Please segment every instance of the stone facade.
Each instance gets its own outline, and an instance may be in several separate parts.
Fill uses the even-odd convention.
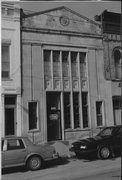
[[[58,140],[63,139],[76,139],[83,136],[90,135],[100,130],[100,128],[114,124],[113,120],[112,101],[110,95],[111,89],[110,82],[105,80],[104,71],[104,55],[101,31],[101,26],[97,23],[65,7],[61,7],[49,10],[42,12],[27,15],[23,13],[22,24],[22,41],[23,85],[23,110],[23,134],[31,137],[35,142]]]

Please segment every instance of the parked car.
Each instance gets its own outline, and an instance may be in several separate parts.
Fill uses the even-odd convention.
[[[113,156],[115,156],[115,153],[121,152],[122,133],[122,125],[117,125],[119,126],[115,126],[107,127],[100,131],[96,136],[89,138],[82,139],[75,142],[71,145],[70,151],[75,152],[76,156],[79,158],[86,155],[98,155],[96,156],[100,159],[107,159]]]
[[[55,159],[59,157],[57,152],[56,154],[56,152],[54,147],[49,145],[36,145],[31,142],[27,137],[4,137],[6,138],[2,138],[2,144],[1,142],[2,148],[2,168],[4,168],[16,166],[21,166],[25,165],[28,169],[33,170],[37,170],[41,168],[43,166],[44,162],[50,160]]]

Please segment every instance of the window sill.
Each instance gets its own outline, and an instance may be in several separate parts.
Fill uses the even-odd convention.
[[[13,79],[7,78],[2,78],[2,81],[13,81]]]
[[[28,130],[28,133],[32,133],[39,132],[39,129],[35,129],[31,130]]]
[[[88,128],[76,128],[74,129],[66,129],[63,131],[68,132],[73,132],[84,131],[88,131],[92,129]]]

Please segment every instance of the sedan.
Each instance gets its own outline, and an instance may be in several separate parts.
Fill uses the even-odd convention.
[[[69,150],[75,153],[78,158],[80,158],[86,155],[98,155],[96,156],[100,159],[107,159],[113,156],[114,158],[115,154],[116,153],[121,152],[122,133],[122,125],[117,125],[119,126],[113,126],[104,128],[95,136],[89,138],[85,138],[72,143],[71,148]]]
[[[2,138],[2,144],[1,142],[2,148],[1,146],[2,158],[2,168],[5,168],[17,166],[26,166],[28,169],[33,170],[37,170],[41,168],[45,162],[46,161],[58,158],[58,153],[56,153],[55,149],[53,146],[47,145],[36,145],[30,141],[27,137],[4,137],[6,138]]]

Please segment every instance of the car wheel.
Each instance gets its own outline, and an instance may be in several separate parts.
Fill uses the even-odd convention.
[[[27,165],[28,169],[33,170],[31,171],[38,170],[42,167],[42,159],[38,156],[34,156],[30,157],[27,163]]]
[[[107,159],[111,156],[111,152],[110,147],[106,146],[103,146],[99,148],[98,153],[98,158],[101,159]]]

